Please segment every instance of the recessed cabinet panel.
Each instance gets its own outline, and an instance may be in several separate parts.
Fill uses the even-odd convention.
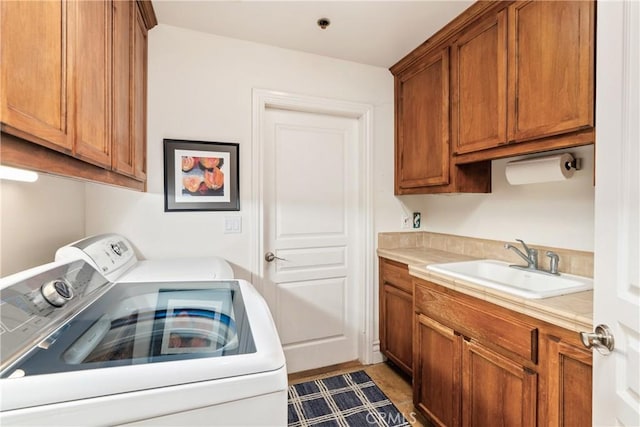
[[[132,97],[133,119],[134,161],[134,175],[137,179],[146,180],[147,171],[146,166],[147,128],[146,130],[147,102],[147,60],[148,38],[147,30],[139,7],[135,7],[135,24],[133,28],[133,90]]]
[[[132,38],[135,15],[133,15],[136,5],[131,2],[113,2],[113,24],[114,28],[113,39],[113,120],[112,130],[113,134],[113,169],[121,173],[132,176],[134,172],[134,150],[132,134],[132,112],[130,106],[132,66],[131,55]]]
[[[471,152],[498,146],[507,142],[506,132],[507,102],[507,43],[506,10],[504,10],[464,32],[454,43],[452,48],[452,138],[454,149],[457,154]]]
[[[380,344],[385,355],[406,372],[411,374],[412,368],[412,321],[413,317],[412,308],[412,299],[411,294],[401,291],[391,285],[383,285],[384,335],[384,345]]]
[[[399,94],[397,109],[397,125],[398,151],[396,156],[397,188],[407,188],[444,185],[449,183],[449,61],[448,48],[425,58],[420,66],[413,67],[411,72],[399,77],[396,83]]]
[[[509,124],[511,141],[523,141],[587,128],[594,126],[594,31],[595,1],[531,1],[516,3],[509,7],[509,77],[510,89]]]
[[[31,141],[69,151],[72,147],[72,140],[69,131],[70,125],[67,114],[67,104],[69,85],[66,57],[68,51],[66,18],[68,3],[55,1],[0,1],[0,41],[2,39],[0,68],[1,72],[0,90],[2,124],[13,128],[10,132],[21,131],[20,136],[28,136]]]

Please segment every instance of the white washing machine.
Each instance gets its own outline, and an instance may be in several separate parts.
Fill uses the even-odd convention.
[[[146,260],[139,260],[136,255],[132,244],[123,236],[116,234],[102,234],[79,240],[57,249],[55,256],[55,261],[82,259],[86,261],[99,271],[111,282],[119,281],[136,282],[153,280],[174,281],[234,279],[234,274],[232,268],[226,260],[216,256]]]
[[[238,280],[176,279],[167,281],[149,274],[146,280],[126,281],[129,274],[136,280],[135,263],[110,246],[112,253],[103,252],[99,257],[110,266],[105,273],[102,263],[90,263],[81,257],[52,263],[0,279],[0,394],[0,425],[259,425],[282,426],[287,424],[287,380],[284,354],[270,313],[264,300],[249,282]],[[101,274],[122,271],[117,281],[109,281]]]

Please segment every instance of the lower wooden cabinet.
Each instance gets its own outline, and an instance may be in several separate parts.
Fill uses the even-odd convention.
[[[390,360],[408,374],[412,374],[413,354],[412,332],[413,312],[413,297],[412,286],[407,265],[381,258],[379,264],[380,274],[379,313],[379,328],[381,352]]]
[[[416,317],[416,342],[414,389],[414,405],[432,420],[434,424],[441,426],[486,426],[493,425],[516,426],[536,426],[537,373],[508,358],[493,351],[479,343],[465,338],[457,332],[419,313]]]
[[[432,283],[416,279],[414,285],[413,399],[415,407],[434,424],[440,426],[591,426],[591,352],[581,347],[576,333],[532,318]]]
[[[574,343],[570,343],[556,337],[550,337],[548,341],[547,360],[549,386],[546,412],[548,425],[565,426],[592,426],[592,351],[579,347]]]
[[[458,426],[461,422],[461,409],[462,337],[453,330],[421,314],[416,314],[415,335],[413,395],[414,405],[435,424],[441,426]]]
[[[488,426],[492,425],[515,426],[535,426],[537,410],[537,380],[538,374],[534,371],[523,366],[519,363],[490,350],[479,343],[465,340],[462,349],[462,369],[463,373],[462,390],[462,426]]]

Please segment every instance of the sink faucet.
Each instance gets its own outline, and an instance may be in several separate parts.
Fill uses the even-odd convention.
[[[512,265],[512,267],[519,267],[525,269],[534,270],[538,270],[538,250],[531,248],[530,249],[524,241],[520,239],[515,239],[523,245],[526,254],[521,251],[516,247],[508,243],[504,245],[505,249],[511,249],[527,263],[526,267],[522,266],[518,266]]]
[[[516,247],[508,243],[504,245],[505,249],[511,249],[527,263],[527,266],[514,265],[510,265],[510,267],[525,270],[530,270],[552,275],[560,275],[559,270],[558,272],[559,257],[555,252],[549,251],[546,252],[546,256],[550,258],[550,267],[549,271],[538,268],[538,250],[531,248],[530,249],[524,241],[520,239],[516,239],[516,241],[520,242],[524,249],[525,253],[524,253]]]

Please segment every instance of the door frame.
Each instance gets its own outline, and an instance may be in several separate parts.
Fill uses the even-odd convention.
[[[251,216],[253,232],[250,239],[250,244],[252,248],[251,273],[252,282],[262,294],[264,288],[265,266],[263,256],[265,252],[264,231],[264,194],[263,179],[265,111],[269,108],[311,113],[325,114],[356,119],[358,123],[358,176],[361,183],[358,204],[358,228],[355,230],[359,244],[355,250],[357,259],[364,260],[357,270],[356,283],[360,283],[356,291],[359,304],[358,323],[358,356],[361,363],[369,364],[374,362],[375,301],[374,258],[373,191],[372,180],[373,150],[373,106],[368,104],[254,88],[252,94],[252,208]]]

